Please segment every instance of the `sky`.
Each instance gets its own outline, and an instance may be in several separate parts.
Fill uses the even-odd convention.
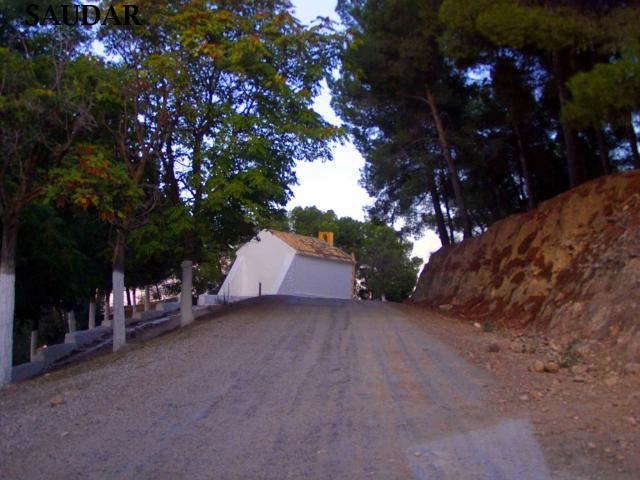
[[[314,206],[325,211],[331,209],[339,216],[347,216],[360,220],[364,220],[364,207],[373,203],[373,200],[359,184],[360,171],[366,162],[350,141],[342,145],[335,143],[332,148],[334,161],[328,162],[298,163],[296,171],[299,185],[293,187],[293,197],[287,206],[289,210],[297,206],[305,207]],[[292,0],[296,17],[304,23],[309,23],[319,16],[328,17],[339,22],[339,18],[335,12],[336,0]],[[414,239],[413,255],[427,260],[430,253],[440,248],[441,244],[435,232],[429,231],[422,238]],[[342,122],[330,106],[331,96],[326,86],[321,95],[315,99],[314,109],[333,124],[338,125]]]

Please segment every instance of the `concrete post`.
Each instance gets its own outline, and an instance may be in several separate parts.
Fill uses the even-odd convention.
[[[34,362],[36,353],[37,348],[38,334],[38,330],[32,330],[31,332],[30,345],[30,361]]]
[[[111,314],[110,309],[110,294],[108,291],[105,293],[104,314],[103,320],[101,324],[103,326],[111,326],[111,322],[110,317]]]
[[[145,285],[144,304],[144,311],[150,311],[151,309],[150,288],[148,284],[146,287]]]
[[[70,310],[67,314],[67,319],[69,332],[75,332],[76,330],[76,319],[74,310]]]
[[[88,322],[88,329],[94,329],[96,326],[96,304],[93,298],[89,301]]]
[[[193,262],[188,260],[184,260],[181,265],[182,269],[182,287],[180,299],[180,322],[181,326],[185,326],[194,321],[192,305],[192,284]]]
[[[124,311],[124,296],[125,292],[124,283],[124,273],[114,269],[112,273],[113,295],[113,352],[117,351],[126,344],[126,331]]]
[[[141,312],[138,311],[137,306],[138,302],[137,301],[137,289],[134,287],[132,291],[133,295],[132,309],[132,313],[131,318],[134,319],[140,319],[141,317]]]

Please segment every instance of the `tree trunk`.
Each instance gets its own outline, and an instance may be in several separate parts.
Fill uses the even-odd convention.
[[[535,208],[535,203],[534,192],[530,172],[528,167],[528,163],[525,155],[524,146],[518,125],[514,124],[514,128],[518,144],[519,154],[522,172],[525,185],[527,200],[528,210],[530,211]]]
[[[193,260],[196,250],[196,243],[195,232],[192,230],[186,230],[184,237],[184,254],[183,261],[181,265],[182,269],[182,285],[180,301],[181,326],[187,325],[193,321],[192,298],[192,292],[193,284],[192,280],[193,270]]]
[[[564,138],[568,172],[570,187],[573,188],[579,185],[583,180],[582,169],[577,157],[576,146],[576,140],[575,133],[560,114],[560,120]],[[560,107],[561,111],[568,102],[568,93],[566,89],[564,69],[558,56],[558,53],[553,53],[554,70]]]
[[[11,380],[13,345],[13,331],[15,300],[15,263],[18,220],[17,216],[2,219],[2,244],[0,254],[0,386],[8,384]]]
[[[638,141],[632,121],[630,121],[627,130],[628,140],[630,145],[632,156],[633,164],[635,169],[640,169],[640,153],[638,147]]]
[[[162,298],[161,293],[161,291],[158,284],[156,283],[155,285],[157,297],[158,297],[158,302],[161,302]]]
[[[437,106],[434,96],[430,89],[427,89],[426,95],[433,119],[435,123],[443,156],[445,157],[457,205],[463,225],[464,238],[470,238],[472,235],[472,230],[470,220],[468,216],[456,165],[450,151],[440,113]]]
[[[193,262],[189,260],[184,260],[181,265],[182,269],[182,284],[180,302],[180,313],[181,321],[180,319],[181,326],[185,326],[193,322],[194,318],[192,304],[192,285]]]
[[[125,256],[126,234],[118,229],[116,245],[114,251],[112,277],[113,299],[113,351],[116,352],[126,344],[126,331],[124,305],[124,270]]]
[[[134,287],[132,290],[132,313],[131,317],[135,319],[140,319],[141,317],[140,313],[137,308],[137,289]]]
[[[151,299],[150,286],[146,284],[145,288],[144,301],[144,311],[150,311],[151,309]]]
[[[453,245],[456,243],[455,238],[455,231],[452,218],[450,213],[449,202],[445,195],[444,202],[447,222],[449,229],[450,240],[450,244]]]
[[[89,301],[88,318],[88,329],[94,329],[96,326],[96,309],[95,296],[92,296]]]
[[[38,328],[32,328],[30,339],[30,360],[31,362],[35,361],[35,357],[37,352],[38,332]]]
[[[603,175],[608,175],[610,172],[610,165],[609,160],[608,149],[606,143],[605,137],[601,128],[594,128],[596,138],[598,147],[598,151]]]
[[[446,226],[445,221],[440,202],[440,198],[438,193],[433,171],[429,171],[427,175],[427,186],[430,193],[436,219],[438,234],[442,245],[449,245],[450,241]]]
[[[132,306],[131,295],[129,287],[126,287],[125,290],[126,294],[127,306],[131,307]]]
[[[194,212],[198,211],[202,202],[203,194],[202,167],[202,147],[204,134],[200,131],[194,131],[194,146],[192,156],[192,174],[195,187],[194,196]]]
[[[110,303],[111,289],[107,288],[106,292],[105,293],[104,314],[102,324],[104,326],[111,326],[111,322],[110,318],[111,314]]]

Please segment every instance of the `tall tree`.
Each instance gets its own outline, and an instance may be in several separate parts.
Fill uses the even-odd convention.
[[[23,21],[24,11],[14,2],[2,13],[3,19],[0,29],[0,69],[0,155],[2,162],[0,173],[0,219],[2,223],[2,251],[0,261],[0,385],[9,383],[11,375],[12,340],[15,300],[15,261],[19,218],[22,210],[44,193],[51,168],[61,163],[81,132],[93,125],[90,110],[92,98],[87,93],[87,63],[76,55],[79,39],[74,29],[37,30],[26,27]]]
[[[161,183],[176,212],[181,214],[183,267],[181,316],[183,325],[192,321],[191,297],[192,267],[205,256],[203,249],[228,248],[229,243],[253,233],[255,226],[271,212],[285,204],[290,194],[289,186],[295,181],[294,168],[296,161],[330,158],[329,142],[339,132],[312,110],[312,101],[331,65],[333,42],[332,33],[326,24],[305,28],[291,15],[289,2],[282,0],[255,0],[251,1],[191,2],[177,5],[172,2],[145,2],[145,20],[151,25],[144,31],[113,29],[104,37],[107,45],[123,59],[123,65],[138,70],[143,64],[149,67],[155,88],[168,92],[167,108],[171,127],[165,134],[163,146],[158,152],[161,163]]]
[[[582,151],[586,136],[584,132],[580,135],[577,129],[579,122],[572,122],[564,112],[572,105],[572,95],[576,89],[569,89],[570,80],[578,73],[590,70],[595,63],[607,63],[629,44],[629,37],[637,37],[638,10],[631,2],[521,2],[514,0],[444,0],[439,16],[448,28],[442,40],[447,52],[459,58],[477,56],[482,52],[476,45],[492,45],[495,52],[501,52],[505,49],[537,60],[541,68],[549,73],[559,108],[556,117],[560,120],[569,184],[573,187],[590,177],[589,156]],[[592,122],[600,131],[604,120],[601,116],[598,122]]]
[[[468,214],[465,196],[460,179],[460,150],[452,144],[450,135],[451,119],[442,109],[443,101],[451,92],[451,86],[457,83],[457,74],[446,61],[439,51],[438,40],[442,27],[438,19],[439,1],[389,0],[390,1],[340,2],[339,9],[345,22],[349,26],[347,43],[343,55],[341,79],[333,84],[337,99],[334,104],[352,126],[358,128],[358,109],[377,105],[382,109],[390,102],[418,102],[426,112],[425,120],[436,135],[439,153],[444,159],[455,198],[457,210],[465,237],[472,236],[472,223]],[[376,129],[372,128],[370,134],[375,137]]]

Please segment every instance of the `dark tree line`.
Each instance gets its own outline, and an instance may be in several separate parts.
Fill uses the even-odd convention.
[[[434,227],[444,245],[481,232],[503,216],[534,208],[536,204],[587,180],[613,172],[640,167],[637,132],[640,107],[640,8],[633,2],[477,0],[341,0],[337,6],[346,28],[340,76],[333,82],[334,106],[347,122],[357,146],[367,160],[361,183],[376,200],[370,211],[371,217],[385,222],[404,219],[407,231],[414,233]]]

